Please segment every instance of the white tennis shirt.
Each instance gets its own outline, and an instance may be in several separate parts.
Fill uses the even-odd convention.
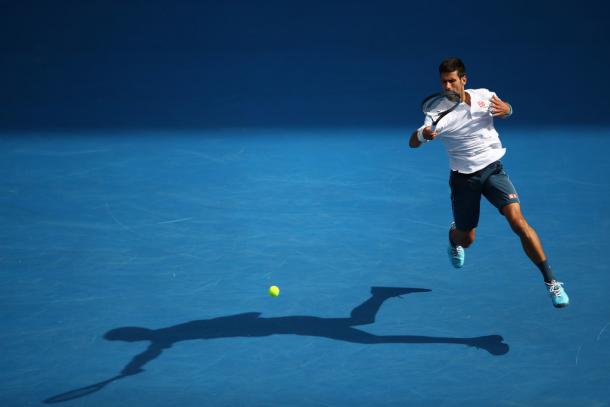
[[[438,137],[443,142],[449,157],[449,163],[452,170],[467,174],[475,172],[498,160],[505,155],[506,149],[502,146],[498,133],[493,126],[493,117],[490,111],[491,97],[496,94],[486,89],[467,89],[466,91],[470,96],[471,101],[470,105],[464,102],[460,103],[455,109],[440,120],[436,129]],[[432,120],[426,116],[424,127],[431,126]]]

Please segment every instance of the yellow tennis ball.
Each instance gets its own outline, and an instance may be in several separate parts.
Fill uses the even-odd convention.
[[[280,291],[279,287],[274,285],[269,288],[269,295],[273,297],[275,297],[279,296],[280,292]]]

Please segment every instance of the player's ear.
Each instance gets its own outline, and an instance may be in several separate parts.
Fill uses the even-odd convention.
[[[467,75],[464,73],[462,77],[460,78],[462,82],[462,83],[464,86],[467,82]]]

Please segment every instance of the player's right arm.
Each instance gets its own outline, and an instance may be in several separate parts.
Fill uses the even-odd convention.
[[[158,357],[162,353],[163,349],[171,347],[166,345],[161,345],[153,342],[145,351],[135,356],[121,372],[121,374],[126,376],[133,375],[140,373],[144,371],[143,366],[150,361]]]
[[[436,131],[432,131],[430,126],[423,126],[413,132],[410,138],[409,143],[410,148],[418,148],[423,144],[435,139],[437,135]],[[421,141],[422,138],[426,141]],[[421,130],[421,137],[419,134]]]

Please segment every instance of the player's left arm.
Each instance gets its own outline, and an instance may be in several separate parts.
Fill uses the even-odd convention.
[[[512,106],[508,103],[498,98],[496,94],[492,94],[490,105],[490,111],[494,117],[498,117],[507,118],[512,115]]]

